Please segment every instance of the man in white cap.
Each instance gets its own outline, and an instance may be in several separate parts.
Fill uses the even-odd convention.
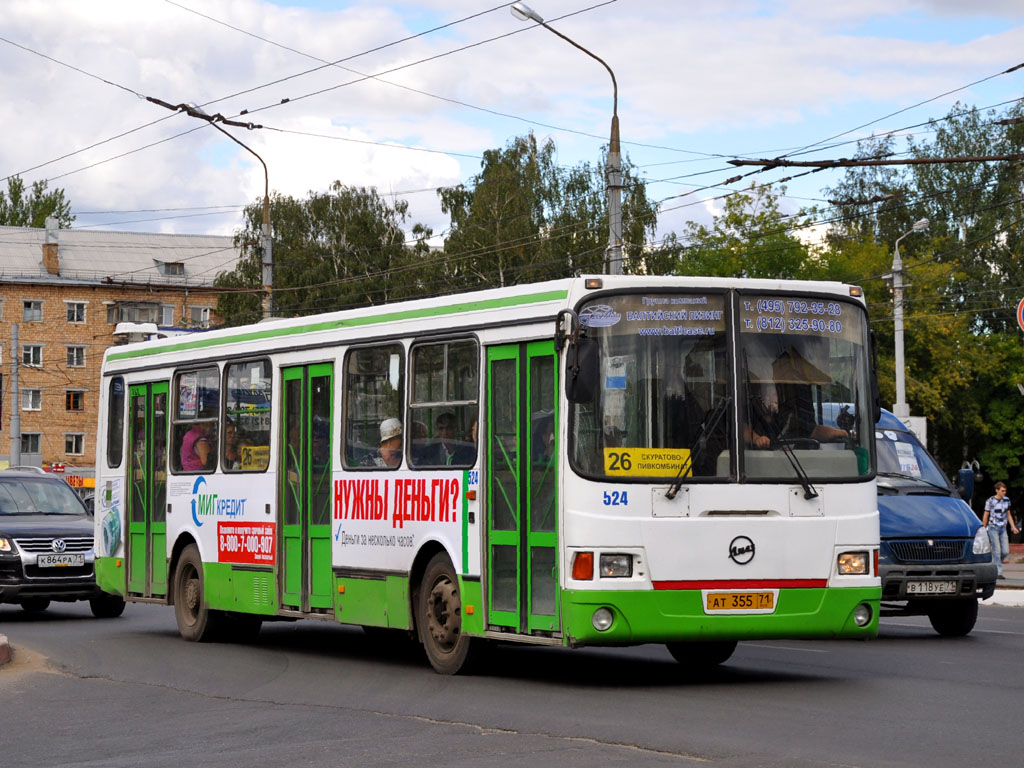
[[[402,426],[400,420],[396,418],[388,418],[381,422],[380,431],[381,438],[378,451],[379,455],[373,457],[375,466],[385,468],[395,468],[401,464],[402,456]]]

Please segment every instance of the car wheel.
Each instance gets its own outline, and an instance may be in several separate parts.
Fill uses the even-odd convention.
[[[89,600],[91,611],[96,618],[115,618],[121,616],[124,611],[126,604],[124,599],[117,595],[104,594]]]
[[[965,636],[971,632],[975,625],[978,613],[978,602],[976,598],[942,601],[929,609],[928,616],[929,620],[936,632],[945,637]]]
[[[35,613],[41,612],[46,610],[50,604],[51,600],[44,598],[26,598],[20,601],[20,604],[23,609],[28,612]]]

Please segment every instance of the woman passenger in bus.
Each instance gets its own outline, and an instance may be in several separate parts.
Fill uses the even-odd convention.
[[[183,471],[202,471],[208,469],[211,461],[215,461],[215,453],[207,425],[203,423],[196,423],[186,433],[182,441],[180,454],[181,460],[181,467]]]

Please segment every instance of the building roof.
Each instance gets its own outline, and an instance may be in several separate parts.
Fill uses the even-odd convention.
[[[233,270],[241,256],[231,236],[160,234],[67,229],[52,229],[0,226],[0,282],[69,282],[148,285],[159,287],[210,287],[219,273]],[[43,244],[54,241],[58,245],[59,275],[49,273],[43,263]]]

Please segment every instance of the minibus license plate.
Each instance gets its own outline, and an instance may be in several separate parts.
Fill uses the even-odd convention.
[[[774,592],[711,592],[706,595],[706,607],[707,611],[726,610],[774,610]]]
[[[906,594],[950,594],[956,592],[956,582],[951,580],[944,580],[942,581],[911,581],[906,584]]]
[[[63,567],[80,566],[84,565],[84,553],[66,554],[41,554],[37,555],[37,565],[40,567]]]

